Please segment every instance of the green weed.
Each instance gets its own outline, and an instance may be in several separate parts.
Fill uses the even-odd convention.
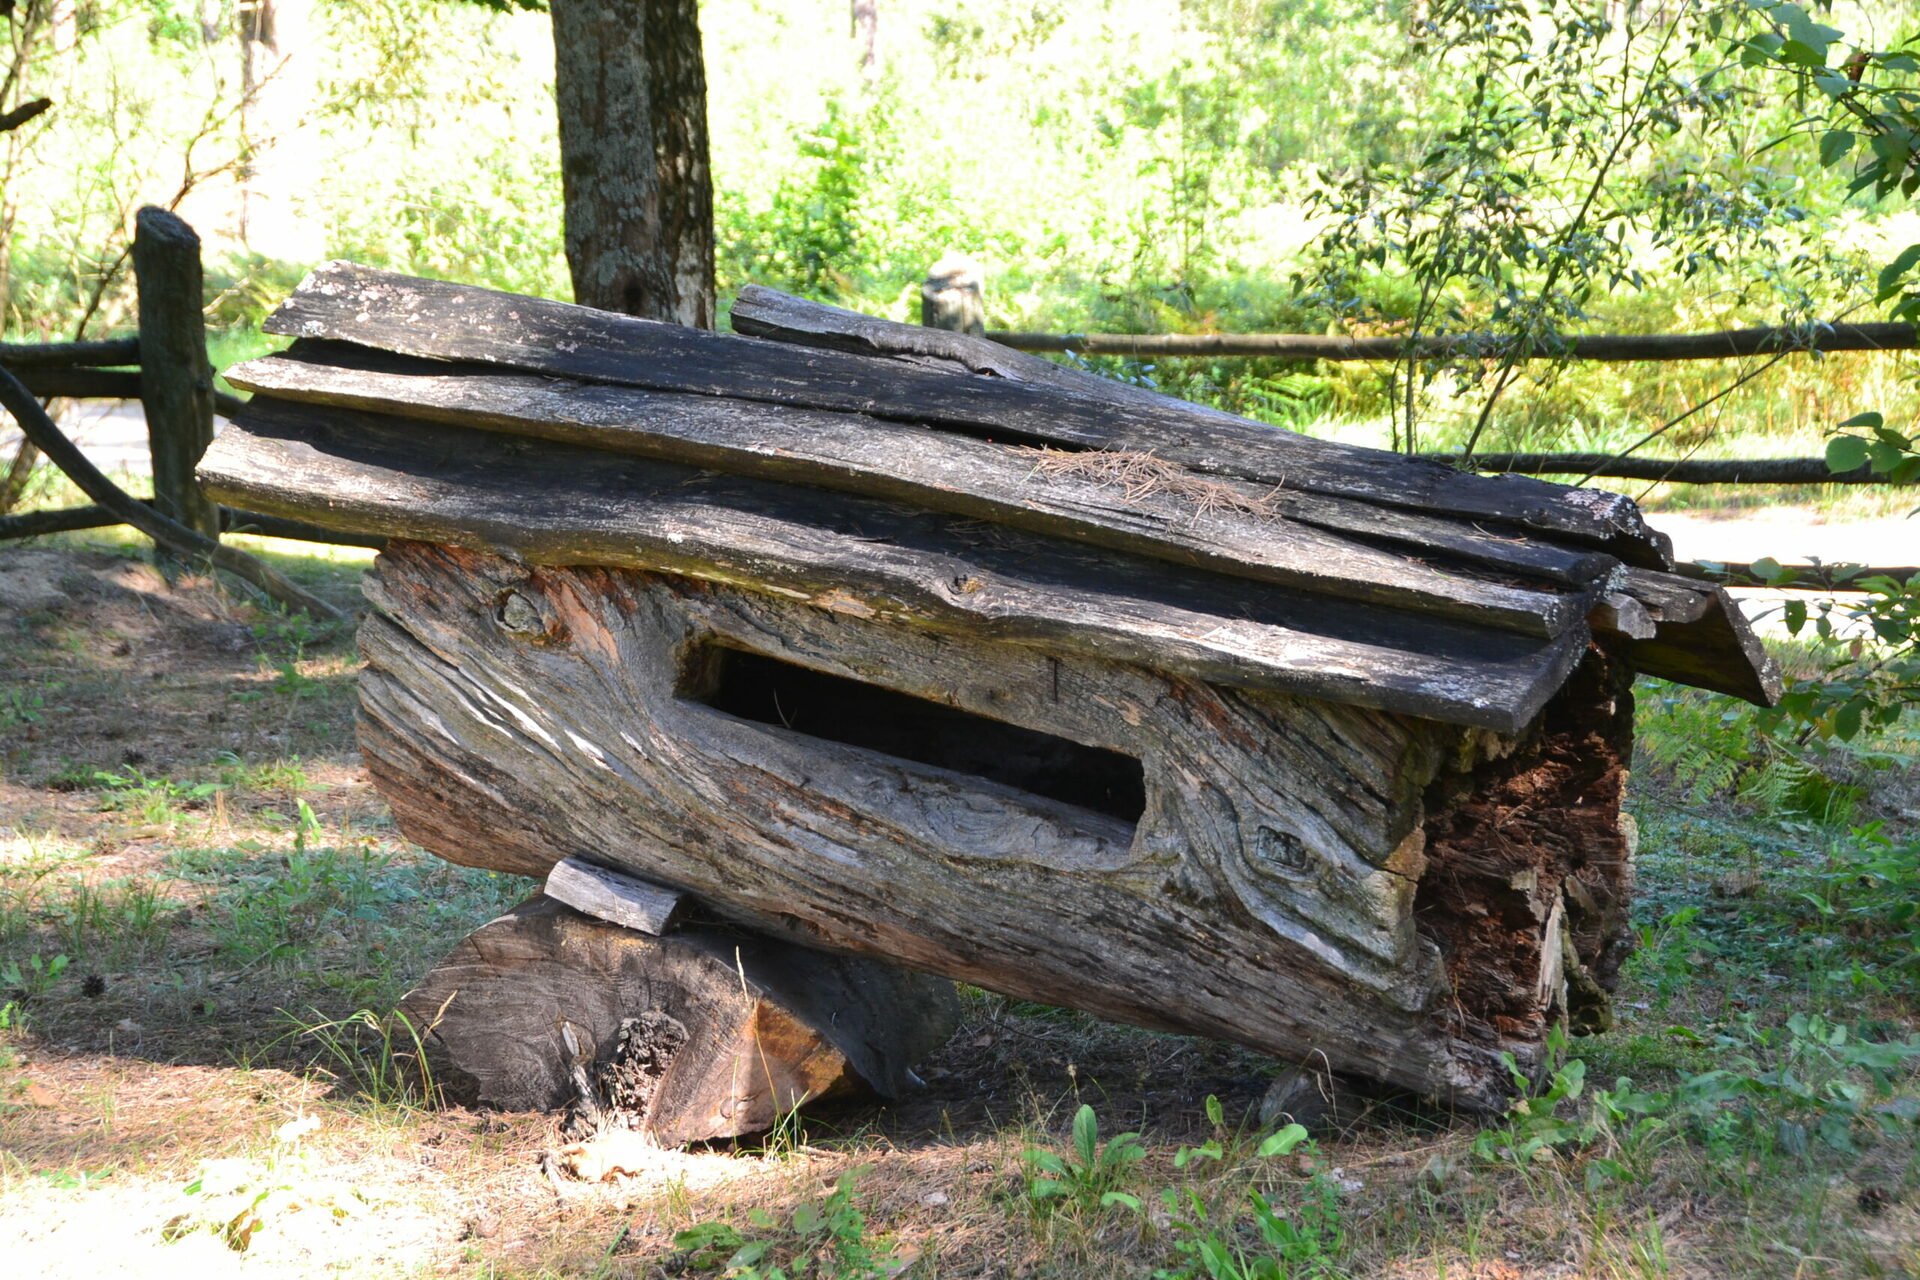
[[[683,1267],[717,1272],[731,1280],[784,1280],[805,1276],[828,1280],[875,1280],[900,1274],[904,1262],[889,1241],[868,1237],[865,1216],[854,1200],[857,1181],[871,1170],[871,1166],[861,1166],[842,1173],[827,1196],[803,1202],[785,1217],[759,1207],[747,1212],[748,1232],[725,1222],[702,1223],[677,1233],[674,1240]]]
[[[69,957],[63,954],[46,957],[36,954],[27,958],[25,963],[11,958],[0,964],[0,984],[12,995],[9,1003],[27,1004],[48,994],[69,966]]]
[[[1137,1132],[1120,1133],[1103,1145],[1099,1140],[1098,1122],[1092,1105],[1081,1104],[1072,1121],[1071,1150],[1063,1154],[1044,1147],[1029,1147],[1020,1158],[1029,1166],[1028,1197],[1033,1205],[1044,1210],[1067,1204],[1085,1210],[1121,1207],[1137,1212],[1143,1207],[1139,1197],[1123,1188],[1133,1179],[1135,1167],[1147,1154]]]
[[[1224,1207],[1213,1204],[1197,1185],[1163,1191],[1177,1264],[1154,1272],[1158,1280],[1285,1280],[1336,1275],[1347,1243],[1338,1187],[1319,1162],[1318,1150],[1303,1126],[1291,1124],[1261,1140],[1253,1154],[1258,1161],[1282,1157],[1300,1149],[1316,1161],[1294,1204],[1277,1203],[1279,1196],[1250,1187]],[[1224,1160],[1226,1153],[1218,1136],[1224,1121],[1219,1099],[1209,1096],[1206,1106],[1217,1135],[1198,1148],[1183,1148],[1176,1156],[1176,1167]]]
[[[423,1031],[401,1010],[383,1017],[363,1008],[344,1018],[296,1022],[294,1035],[319,1047],[315,1062],[340,1084],[375,1107],[401,1112],[437,1107],[443,1102],[422,1042]]]
[[[234,1252],[246,1252],[260,1232],[295,1210],[319,1208],[338,1219],[355,1216],[371,1206],[358,1190],[331,1184],[318,1175],[302,1145],[305,1138],[320,1127],[319,1117],[302,1115],[280,1126],[264,1159],[230,1158],[203,1162],[196,1176],[185,1186],[184,1193],[197,1201],[194,1208],[170,1218],[160,1231],[161,1239],[171,1244],[199,1232],[210,1232]]]

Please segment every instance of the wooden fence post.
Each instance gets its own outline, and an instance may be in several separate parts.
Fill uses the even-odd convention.
[[[133,256],[138,292],[141,397],[148,427],[156,508],[179,523],[217,540],[219,533],[219,509],[199,488],[193,472],[213,438],[214,394],[213,373],[206,348],[200,239],[190,226],[172,212],[148,205],[137,213]]]
[[[922,326],[983,336],[985,332],[984,301],[984,272],[973,260],[957,255],[947,255],[933,265],[922,285]]]

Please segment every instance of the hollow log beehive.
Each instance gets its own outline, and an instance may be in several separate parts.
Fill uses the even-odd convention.
[[[1500,1054],[1536,1066],[1550,1025],[1599,1026],[1626,941],[1632,850],[1618,811],[1631,745],[1631,679],[1643,672],[1767,702],[1776,678],[1724,591],[1672,573],[1668,546],[1625,497],[1514,477],[1491,478],[1288,433],[951,334],[890,324],[751,288],[741,295],[727,336],[334,263],[313,275],[268,324],[293,347],[228,374],[255,398],[200,466],[202,482],[221,502],[391,539],[369,579],[360,737],[370,771],[408,837],[453,861],[536,875],[571,855],[630,871],[757,932],[1147,1026],[1215,1036],[1478,1109],[1500,1106],[1511,1084]]]

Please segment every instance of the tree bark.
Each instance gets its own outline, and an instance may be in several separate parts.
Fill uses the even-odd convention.
[[[736,923],[813,946],[861,954],[1142,1025],[1220,1037],[1485,1110],[1504,1106],[1511,1086],[1500,1053],[1535,1069],[1557,1011],[1601,1020],[1630,870],[1614,823],[1630,713],[1622,669],[1598,652],[1536,733],[1495,735],[1277,695],[1227,690],[1138,667],[965,637],[938,637],[734,588],[601,569],[531,569],[494,557],[405,542],[389,547],[369,581],[360,736],[370,773],[406,836],[446,858],[536,875],[564,856],[591,856],[696,899]],[[1498,932],[1483,930],[1482,909],[1500,912]]]
[[[712,195],[706,116],[706,87],[696,0],[553,0],[552,15],[556,54],[556,94],[562,160],[566,249],[576,300],[588,306],[701,328],[714,326]]]

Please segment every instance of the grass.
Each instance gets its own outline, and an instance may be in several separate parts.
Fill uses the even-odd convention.
[[[1912,1050],[1920,945],[1911,917],[1920,738],[1911,724],[1825,756],[1762,737],[1750,710],[1687,689],[1643,684],[1631,809],[1640,825],[1639,949],[1624,976],[1615,1031],[1567,1045],[1542,1095],[1490,1125],[1381,1106],[1331,1132],[1273,1145],[1253,1118],[1273,1064],[1230,1046],[1142,1032],[971,991],[962,1033],[923,1070],[929,1090],[890,1109],[802,1112],[768,1144],[652,1154],[637,1175],[555,1190],[535,1158],[555,1140],[548,1119],[435,1108],[411,1028],[388,1017],[402,993],[464,933],[527,892],[527,882],[453,867],[405,844],[351,751],[352,643],[192,581],[171,592],[121,555],[78,540],[56,542],[70,603],[0,625],[0,704],[32,708],[0,727],[0,1213],[24,1274],[162,1267],[518,1276],[795,1275],[1290,1277],[1363,1276],[1894,1276],[1920,1271],[1920,1095]],[[317,558],[298,570],[334,599],[351,600],[356,563]]]

